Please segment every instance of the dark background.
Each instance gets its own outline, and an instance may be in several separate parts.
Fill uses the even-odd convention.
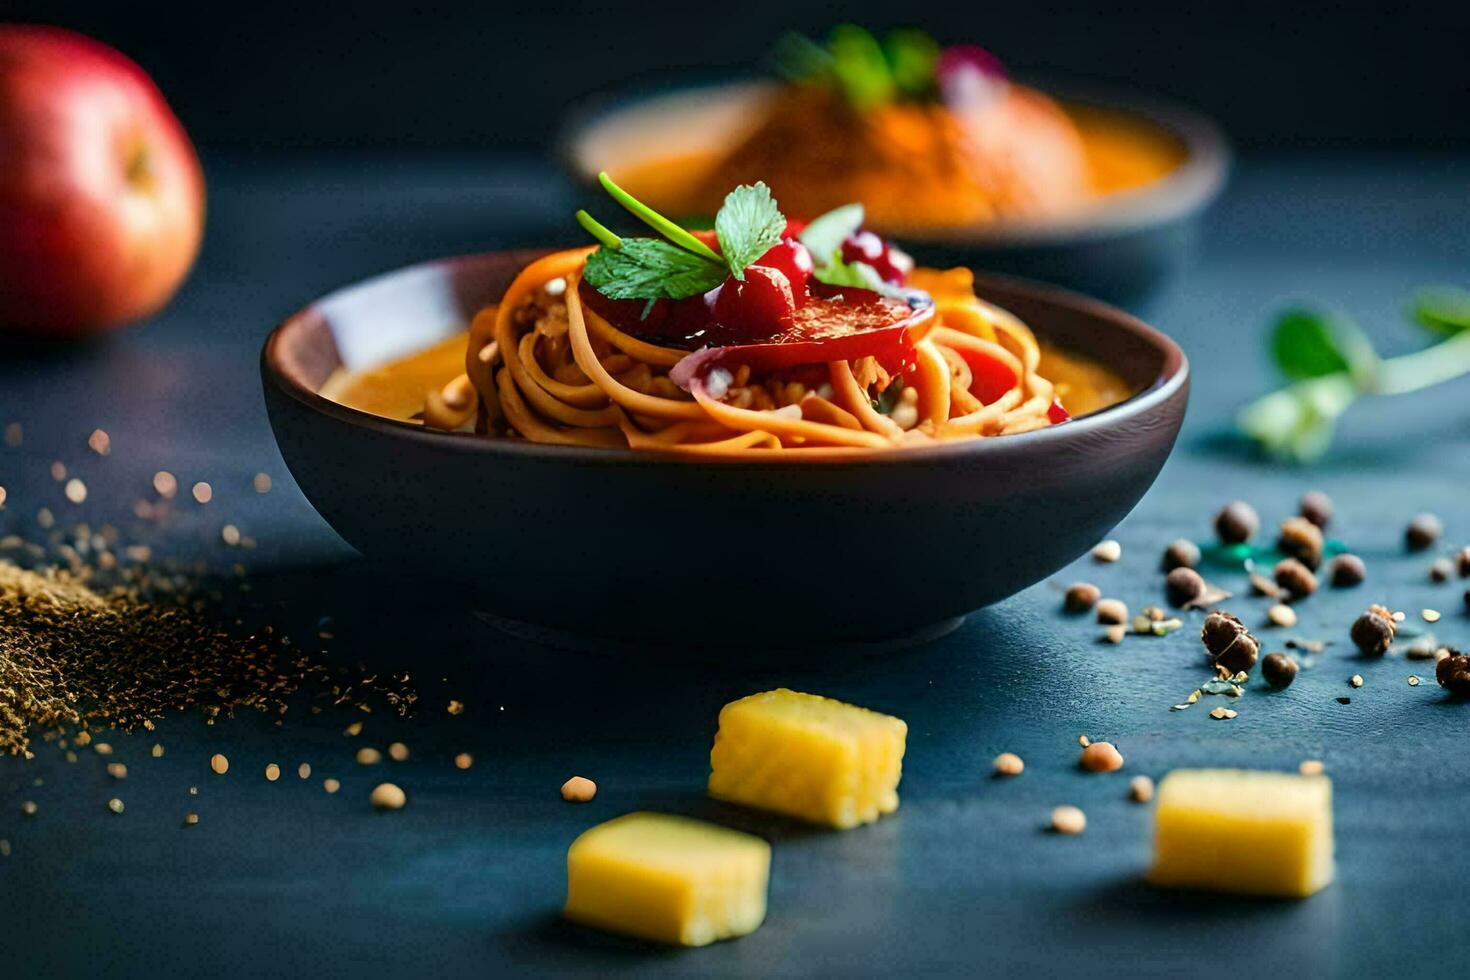
[[[1176,96],[1212,112],[1242,147],[1385,146],[1427,148],[1470,146],[1470,4],[1269,3],[1087,2],[962,3],[913,0],[894,2],[797,3],[769,0],[618,3],[607,2],[327,4],[168,4],[9,0],[0,3],[0,19],[50,22],[78,28],[126,51],[154,75],[197,141],[207,148],[252,149],[542,147],[552,137],[568,103],[602,91],[694,74],[725,74],[759,68],[772,38],[788,27],[819,35],[845,19],[878,29],[918,23],[946,42],[969,41],[991,48],[1022,75],[1083,76]]]

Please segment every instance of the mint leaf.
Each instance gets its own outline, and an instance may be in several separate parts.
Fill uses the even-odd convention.
[[[1412,316],[1419,324],[1437,333],[1451,334],[1470,329],[1470,291],[1454,287],[1427,287],[1417,292],[1412,302]]]
[[[1302,309],[1284,311],[1276,320],[1271,339],[1271,352],[1278,367],[1286,377],[1299,380],[1349,371],[1348,357],[1340,350],[1335,334],[1327,316],[1314,311]]]
[[[828,45],[832,58],[832,74],[849,104],[858,111],[868,110],[892,101],[896,87],[888,62],[878,41],[865,29],[851,24],[839,26],[832,31]]]
[[[900,94],[913,98],[922,98],[933,94],[936,82],[936,69],[939,57],[939,47],[932,37],[920,30],[910,28],[892,31],[885,39],[884,50],[894,83]]]
[[[743,270],[780,241],[787,222],[763,181],[752,185],[741,185],[730,192],[716,216],[715,227],[724,260],[730,271],[737,279],[744,280]]]
[[[861,229],[865,217],[862,205],[855,203],[836,208],[812,220],[800,234],[799,239],[811,253],[818,267],[840,259],[839,251],[843,242]]]
[[[624,238],[619,248],[602,247],[588,257],[583,276],[588,283],[609,299],[682,299],[706,292],[725,280],[727,272],[725,267],[663,240],[642,238]]]

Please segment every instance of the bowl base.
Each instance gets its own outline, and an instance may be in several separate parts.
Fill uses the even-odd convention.
[[[736,656],[741,664],[786,663],[817,655],[862,658],[881,656],[936,641],[952,633],[964,623],[966,616],[954,617],[886,637],[868,640],[840,640],[829,643],[811,642],[788,646],[754,646],[747,641],[742,642],[701,639],[696,642],[676,641],[655,637],[644,640],[631,640],[560,629],[507,618],[478,610],[474,615],[486,623],[515,638],[541,646],[601,657],[650,660],[696,659],[706,663],[727,662]]]

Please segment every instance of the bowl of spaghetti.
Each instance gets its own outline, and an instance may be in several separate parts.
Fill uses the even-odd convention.
[[[618,235],[584,212],[578,216],[596,244],[566,249],[499,252],[429,262],[341,289],[296,312],[271,334],[261,358],[266,401],[280,449],[300,487],[325,520],[369,558],[433,576],[462,591],[467,604],[507,621],[615,640],[673,642],[700,648],[868,643],[931,634],[973,610],[1030,586],[1087,550],[1135,505],[1157,475],[1178,434],[1188,393],[1187,361],[1170,339],[1119,310],[1051,288],[954,269],[924,269],[865,226],[862,207],[848,204],[808,221],[785,217],[765,184],[743,185],[728,193],[711,233],[686,230],[603,178],[609,193],[655,235]]]

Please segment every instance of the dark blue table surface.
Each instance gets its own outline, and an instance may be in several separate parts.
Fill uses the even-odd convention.
[[[1470,159],[1314,155],[1246,160],[1206,226],[1196,266],[1140,311],[1185,345],[1195,368],[1194,400],[1179,447],[1155,488],[1118,531],[1124,561],[1101,567],[1086,559],[925,647],[886,656],[780,665],[710,664],[694,643],[673,658],[626,660],[540,648],[493,630],[449,595],[417,591],[359,561],[301,498],[275,451],[259,396],[256,357],[265,332],[286,312],[338,284],[430,256],[563,239],[570,195],[538,160],[490,158],[213,159],[207,245],[191,281],[164,315],[103,343],[42,355],[0,350],[0,423],[23,422],[24,445],[0,451],[0,533],[39,537],[34,514],[46,505],[65,523],[111,521],[165,555],[247,567],[254,597],[281,628],[309,643],[320,615],[336,622],[326,658],[412,672],[424,707],[406,721],[375,712],[357,740],[341,734],[349,714],[238,717],[207,728],[195,715],[166,718],[156,734],[107,736],[131,774],[115,783],[90,753],[72,766],[49,744],[32,761],[0,758],[0,834],[13,848],[0,863],[0,975],[480,976],[506,969],[535,974],[870,975],[883,973],[1080,975],[1287,974],[1383,976],[1458,972],[1463,957],[1470,707],[1448,703],[1423,662],[1351,656],[1345,626],[1369,602],[1444,610],[1440,639],[1470,646],[1460,584],[1429,585],[1425,557],[1402,554],[1402,525],[1420,508],[1442,514],[1451,544],[1470,543],[1470,381],[1354,409],[1328,462],[1306,471],[1262,463],[1227,438],[1230,412],[1269,383],[1261,343],[1266,315],[1286,299],[1316,298],[1355,313],[1385,351],[1410,350],[1424,341],[1401,317],[1407,291],[1424,282],[1470,282]],[[1086,577],[1138,608],[1160,599],[1157,553],[1175,535],[1207,539],[1209,514],[1228,498],[1247,497],[1274,524],[1310,486],[1329,490],[1339,505],[1334,531],[1369,562],[1369,583],[1303,602],[1297,635],[1336,640],[1287,693],[1250,688],[1232,722],[1170,709],[1204,678],[1195,630],[1103,646],[1092,624],[1058,615],[1060,587]],[[1323,759],[1335,783],[1339,881],[1310,901],[1281,903],[1154,893],[1138,882],[1148,858],[1148,809],[1126,802],[1127,777],[1191,764],[1294,769],[1304,758]],[[753,937],[697,951],[658,950],[561,924],[565,846],[586,826],[638,807],[698,814],[763,834],[775,844],[769,920]],[[910,725],[900,813],[859,831],[827,833],[705,801],[702,791],[717,710],[730,699],[782,683],[901,715]],[[212,504],[182,506],[164,535],[129,516],[159,468],[215,486]],[[1086,776],[1074,767],[1080,733],[1117,742],[1128,761],[1122,773]],[[1075,839],[1042,832],[1051,807],[1079,804],[1090,825]],[[84,506],[67,504],[46,469],[60,459],[92,487]],[[400,739],[413,751],[408,762],[355,765],[354,749]],[[384,777],[408,790],[406,810],[376,815],[366,795]],[[599,782],[593,804],[565,805],[557,787],[575,772]],[[988,779],[991,757],[1009,749],[1028,762],[1021,779]],[[259,540],[249,553],[219,543],[226,522]],[[95,426],[111,433],[113,454],[98,458],[84,444]],[[1267,602],[1240,598],[1232,607],[1259,622]],[[224,778],[207,769],[216,750],[232,759]],[[249,488],[257,470],[275,478],[267,496]],[[450,763],[460,750],[476,756],[469,772]],[[287,772],[273,784],[261,772],[273,760]],[[120,817],[103,806],[115,794],[128,805]]]

